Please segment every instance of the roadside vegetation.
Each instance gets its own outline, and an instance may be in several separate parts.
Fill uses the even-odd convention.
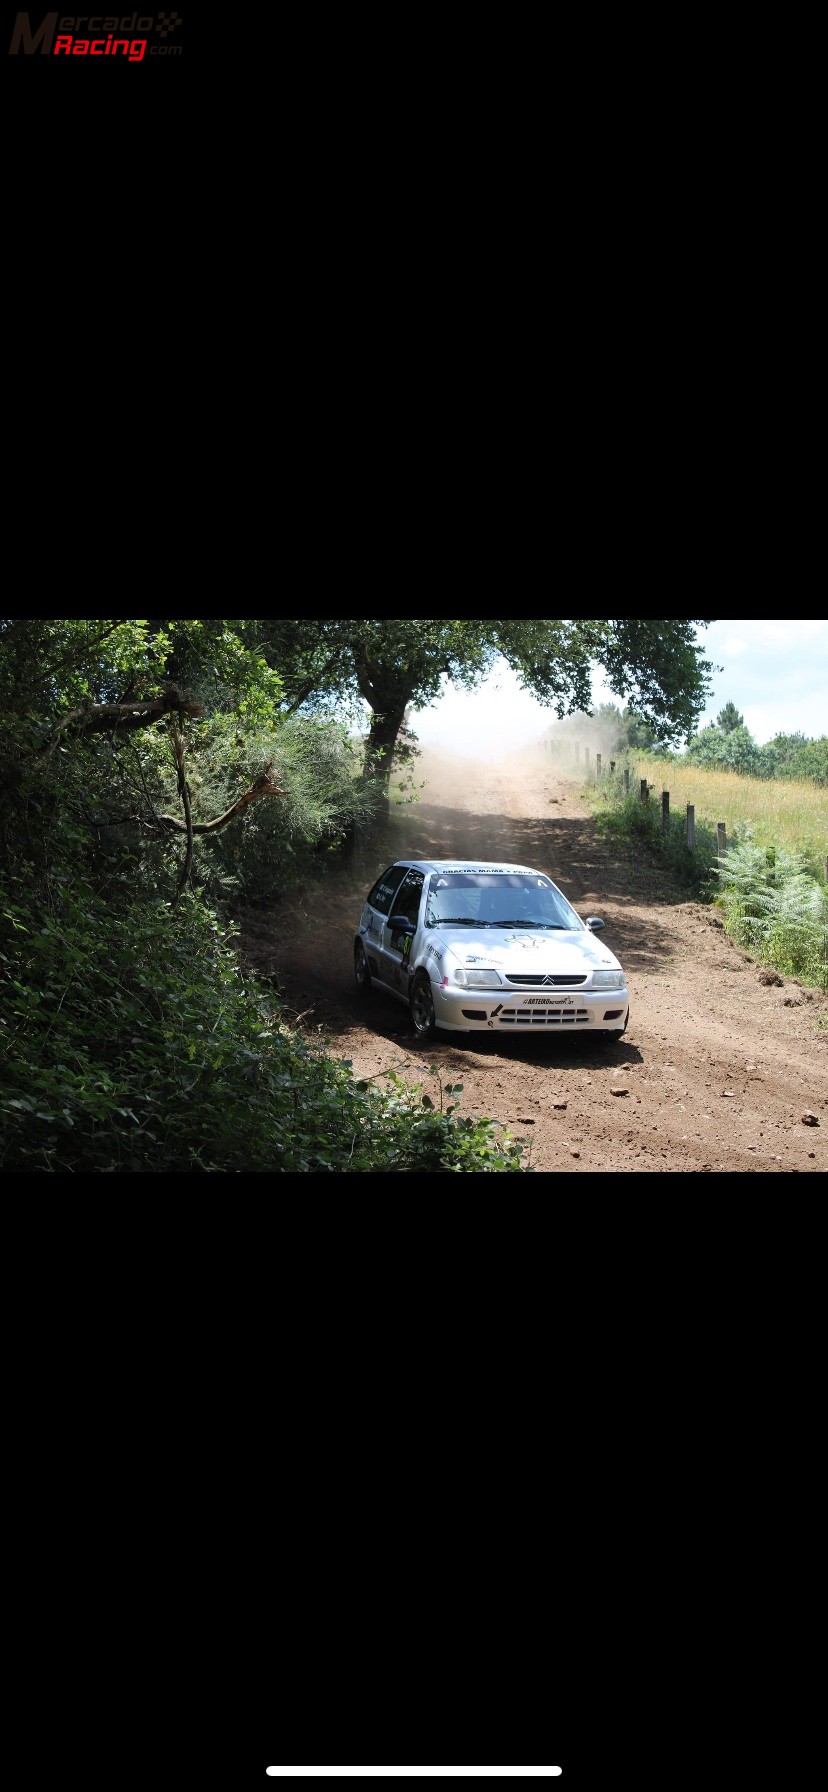
[[[607,735],[615,769],[590,778],[584,788],[602,830],[618,840],[644,847],[669,869],[678,890],[720,908],[728,935],[759,962],[814,987],[828,990],[828,889],[826,885],[826,854],[828,850],[828,736],[813,742],[801,736],[782,736],[751,754],[752,742],[732,703],[723,711],[718,723],[695,737],[684,754],[638,750],[624,738],[624,718],[616,710],[617,732]],[[687,805],[695,811],[695,844],[692,852],[687,843]],[[758,764],[756,774],[734,769],[736,757]],[[725,826],[726,853],[719,858],[718,825]],[[664,827],[662,792],[669,791],[669,816]],[[641,783],[647,781],[648,801],[641,800]],[[794,776],[793,767],[809,768],[806,775]],[[775,764],[778,776],[768,775]]]
[[[232,912],[238,898],[276,910],[299,892],[321,889],[352,833],[370,824],[377,792],[357,770],[347,729],[328,717],[285,713],[281,679],[232,624],[0,621],[0,1164],[4,1169],[42,1171],[358,1172],[523,1170],[523,1147],[491,1119],[460,1114],[461,1086],[428,1074],[413,1088],[389,1072],[379,1084],[353,1078],[349,1062],[328,1059],[321,1046],[286,1025],[273,985],[243,967]]]

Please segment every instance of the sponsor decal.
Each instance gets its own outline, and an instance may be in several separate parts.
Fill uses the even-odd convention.
[[[486,875],[512,875],[519,874],[521,868],[506,866],[479,866],[464,865],[452,867],[442,867],[442,876]]]
[[[557,1008],[575,1006],[575,998],[567,996],[557,998],[535,997],[525,997],[517,1006],[521,1007],[528,1006],[544,1006]]]

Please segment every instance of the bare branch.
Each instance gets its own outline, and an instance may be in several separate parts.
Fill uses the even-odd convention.
[[[193,854],[193,828],[188,788],[184,771],[184,743],[175,722],[171,720],[170,730],[178,772],[178,785],[185,816],[184,826],[187,836],[187,845],[184,862],[175,894],[171,902],[171,908],[176,906],[186,886],[191,871]]]
[[[50,740],[37,757],[50,758],[61,735],[72,727],[77,735],[83,735],[94,732],[130,731],[153,724],[174,711],[180,716],[198,717],[204,713],[201,705],[184,695],[171,685],[160,697],[113,704],[98,704],[88,701],[82,706],[68,713],[56,727]]]
[[[265,771],[243,795],[220,816],[207,823],[191,823],[192,833],[200,835],[215,833],[224,827],[247,807],[250,803],[263,796],[287,797],[288,792],[278,786],[273,766],[268,766]],[[180,832],[187,832],[187,824],[175,817],[165,814],[160,814],[154,819],[170,828]]]

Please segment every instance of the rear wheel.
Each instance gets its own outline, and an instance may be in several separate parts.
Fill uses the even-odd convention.
[[[410,1011],[413,1030],[418,1039],[425,1040],[433,1037],[436,1030],[435,1012],[430,981],[426,973],[419,971],[414,979],[410,994]]]
[[[372,976],[362,942],[358,940],[354,948],[354,972],[357,991],[360,995],[365,996],[370,992],[372,985]]]

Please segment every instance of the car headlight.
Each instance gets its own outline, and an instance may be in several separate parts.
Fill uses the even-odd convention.
[[[502,988],[502,980],[498,972],[492,969],[471,969],[467,970],[461,966],[456,966],[452,972],[452,979],[460,988]]]
[[[592,986],[597,989],[621,989],[624,985],[624,972],[612,970],[595,970],[592,976]]]

